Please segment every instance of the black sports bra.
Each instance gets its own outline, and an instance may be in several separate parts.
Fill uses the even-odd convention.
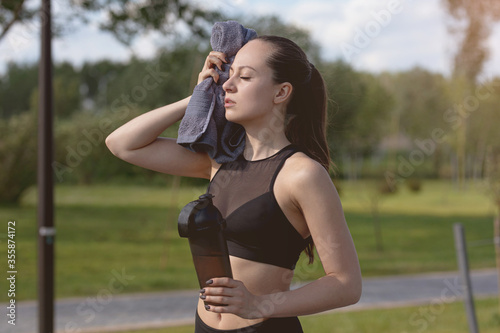
[[[259,262],[266,263],[290,269],[294,269],[300,254],[311,240],[310,236],[304,239],[290,223],[284,214],[277,202],[273,191],[273,187],[277,176],[287,158],[294,154],[298,150],[292,145],[288,145],[275,154],[267,158],[254,161],[246,161],[242,155],[235,161],[222,164],[210,183],[207,192],[214,195],[213,203],[221,212],[227,223],[225,234],[230,255]]]

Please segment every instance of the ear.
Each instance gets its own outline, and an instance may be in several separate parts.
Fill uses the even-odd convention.
[[[276,104],[280,104],[289,100],[293,90],[293,86],[288,82],[285,82],[278,85],[276,93],[274,97],[274,103]]]

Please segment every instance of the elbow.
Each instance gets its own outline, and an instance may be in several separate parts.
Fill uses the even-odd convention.
[[[336,296],[337,301],[332,308],[336,308],[349,306],[358,303],[361,297],[362,293],[362,280],[360,274],[355,274],[347,276],[346,275],[343,279],[339,279],[340,285],[340,290],[337,285],[336,289],[334,293]]]
[[[346,299],[347,304],[345,305],[352,305],[358,303],[361,297],[362,293],[362,279],[360,274],[353,277],[351,277],[351,278],[346,289],[348,291]]]
[[[118,157],[119,157],[120,154],[120,150],[118,145],[118,141],[115,136],[114,133],[112,133],[108,135],[105,140],[105,143],[110,152],[114,155]]]
[[[353,285],[352,290],[350,297],[350,301],[348,305],[353,305],[359,302],[360,299],[362,294],[362,283],[360,282],[355,285],[354,287]]]

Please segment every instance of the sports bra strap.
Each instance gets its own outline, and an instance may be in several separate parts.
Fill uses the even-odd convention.
[[[269,190],[271,192],[273,192],[274,184],[277,177],[279,173],[287,159],[298,151],[296,147],[292,144],[291,144],[283,149],[289,150],[283,157],[281,161],[277,167],[275,172],[271,180]]]

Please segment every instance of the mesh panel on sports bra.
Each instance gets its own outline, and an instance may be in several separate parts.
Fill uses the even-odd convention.
[[[222,166],[212,181],[209,188],[209,192],[215,195],[214,200],[218,203],[216,205],[221,212],[223,216],[229,216],[232,212],[245,203],[250,201],[258,196],[270,191],[271,182],[274,176],[274,172],[281,162],[278,153],[264,160],[252,161],[247,161],[241,158],[234,162],[228,163]]]
[[[293,269],[298,257],[307,244],[309,239],[304,240],[294,227],[290,223],[277,203],[273,190],[274,181],[286,159],[296,151],[293,145],[289,145],[270,157],[254,161],[246,161],[242,156],[234,162],[223,164],[213,178],[207,191],[214,195],[213,201],[215,206],[220,210],[227,223],[225,234],[228,241],[228,248],[231,255]]]

